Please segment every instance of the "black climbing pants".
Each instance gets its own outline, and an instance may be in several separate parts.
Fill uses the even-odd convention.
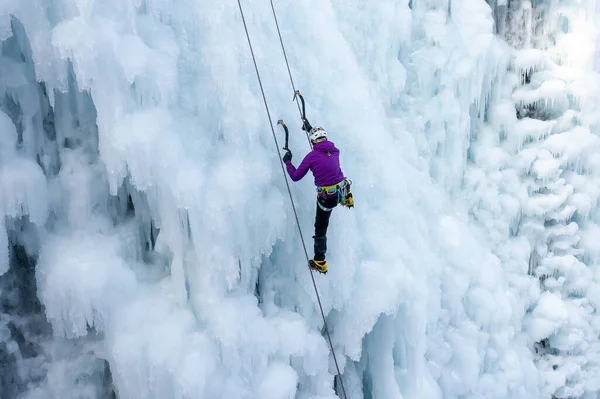
[[[337,196],[330,198],[317,198],[315,225],[314,245],[314,260],[324,260],[327,247],[327,239],[326,235],[329,223],[329,221],[332,211],[325,211],[319,206],[319,202],[324,208],[333,208],[337,206],[338,202],[338,198]]]

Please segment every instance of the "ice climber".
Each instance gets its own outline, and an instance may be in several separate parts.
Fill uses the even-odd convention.
[[[288,148],[283,158],[288,174],[293,181],[299,181],[311,170],[314,177],[314,182],[317,187],[317,199],[314,240],[314,257],[309,263],[311,268],[325,274],[328,267],[325,258],[327,247],[327,239],[326,235],[332,210],[340,203],[345,206],[353,207],[353,199],[350,190],[350,181],[346,179],[340,167],[339,151],[332,142],[328,140],[326,131],[320,127],[312,128],[306,119],[303,119],[304,124],[302,129],[309,132],[309,137],[313,145],[313,150],[308,153],[297,168],[292,163],[292,153]]]

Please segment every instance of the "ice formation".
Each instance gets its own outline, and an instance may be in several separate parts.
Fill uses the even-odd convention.
[[[4,0],[0,5],[0,398],[189,398],[326,399],[343,396],[268,123],[250,54],[236,1]],[[335,209],[329,229],[328,275],[315,277],[348,399],[429,398],[593,398],[600,392],[600,323],[596,313],[600,302],[600,252],[598,102],[598,12],[595,0],[554,2],[458,0],[365,1],[346,0],[286,2],[273,0],[294,81],[306,97],[309,120],[326,127],[342,154],[342,170],[354,181],[355,210]],[[269,1],[241,0],[272,117],[286,120],[291,129],[290,145],[296,160],[310,150],[302,131]],[[311,235],[315,204],[311,178],[291,185],[304,238]]]

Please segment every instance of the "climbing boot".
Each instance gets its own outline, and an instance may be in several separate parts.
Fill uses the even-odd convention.
[[[311,269],[320,272],[318,273],[326,274],[327,272],[328,266],[325,260],[314,260],[314,259],[309,261],[309,265]]]

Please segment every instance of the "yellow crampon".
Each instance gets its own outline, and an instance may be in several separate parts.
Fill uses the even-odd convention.
[[[319,272],[323,274],[327,273],[328,266],[325,260],[310,260],[309,263],[310,268]]]

